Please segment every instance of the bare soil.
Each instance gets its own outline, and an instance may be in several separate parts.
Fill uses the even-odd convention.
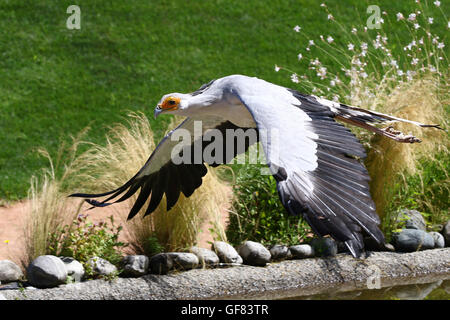
[[[24,230],[26,225],[26,221],[30,205],[29,201],[25,200],[0,206],[0,260],[8,259],[20,265],[25,255],[25,247]],[[108,217],[112,215],[118,219],[114,220],[121,224],[124,228],[121,234],[121,241],[127,241],[127,227],[126,218],[128,211],[120,208],[120,205],[112,207],[96,208],[89,211],[89,220],[93,222],[107,221]],[[212,227],[207,222],[200,230],[207,230],[200,233],[197,242],[199,247],[210,248],[210,242],[214,241],[208,230]],[[221,215],[223,225],[226,225],[228,218],[228,214],[225,208]]]

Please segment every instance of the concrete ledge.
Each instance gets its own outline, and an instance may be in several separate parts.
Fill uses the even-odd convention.
[[[265,267],[256,267],[246,266],[221,269],[199,269],[165,275],[148,275],[138,278],[119,278],[111,282],[96,280],[75,284],[63,285],[57,288],[29,290],[6,290],[0,292],[6,299],[57,300],[110,300],[117,299],[126,300],[159,299],[272,299],[317,294],[333,291],[337,292],[362,289],[367,289],[367,283],[376,271],[380,276],[380,284],[382,288],[394,285],[429,282],[435,279],[450,279],[450,248],[443,248],[410,253],[372,252],[367,258],[358,260],[346,254],[340,254],[332,258],[319,258],[285,261],[271,264]]]

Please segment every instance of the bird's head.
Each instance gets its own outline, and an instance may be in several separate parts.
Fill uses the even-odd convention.
[[[184,108],[184,106],[182,94],[176,93],[171,93],[173,94],[168,94],[163,96],[160,101],[157,105],[154,111],[154,113],[155,119],[159,114],[164,113],[173,114],[177,114],[177,111]]]

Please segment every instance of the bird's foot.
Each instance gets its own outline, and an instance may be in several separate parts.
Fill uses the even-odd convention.
[[[412,135],[406,135],[401,132],[402,131],[395,130],[392,126],[388,126],[388,127],[381,129],[379,129],[383,132],[382,134],[398,142],[409,143],[420,143],[421,141],[420,139]]]
[[[403,133],[400,131],[396,130],[391,126],[389,126],[385,128],[380,129],[383,131],[390,134],[396,135],[400,135]]]

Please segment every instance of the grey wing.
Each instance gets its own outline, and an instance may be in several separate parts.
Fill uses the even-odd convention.
[[[326,106],[319,103],[314,99],[303,99],[287,89],[256,79],[264,83],[255,84],[251,90],[236,90],[235,93],[251,113],[258,127],[260,137],[269,167],[276,180],[281,201],[288,211],[294,214],[302,214],[316,233],[322,236],[328,234],[337,240],[345,243],[354,256],[359,256],[363,248],[363,231],[380,243],[384,243],[384,237],[377,225],[381,222],[375,211],[375,206],[370,196],[368,183],[369,176],[364,166],[354,157],[365,158],[365,150],[355,136],[345,127],[333,120],[334,113]]]

